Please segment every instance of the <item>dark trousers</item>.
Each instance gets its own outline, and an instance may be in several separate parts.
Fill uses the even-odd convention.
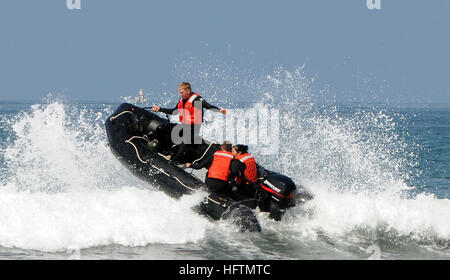
[[[181,125],[182,129],[181,131],[182,135],[182,139],[183,139],[182,143],[178,145],[175,153],[172,159],[179,162],[184,163],[188,162],[191,157],[190,151],[196,146],[194,145],[202,144],[202,139],[199,134],[201,126],[200,124],[189,125],[183,124]]]
[[[225,181],[218,179],[206,177],[205,182],[210,191],[211,192],[215,194],[222,194],[228,196],[230,196],[231,190],[231,188],[228,182],[229,181]]]
[[[258,185],[256,184],[258,183],[248,183],[244,182],[242,183],[237,185],[237,191],[242,195],[248,198],[253,198],[255,195],[256,189]]]

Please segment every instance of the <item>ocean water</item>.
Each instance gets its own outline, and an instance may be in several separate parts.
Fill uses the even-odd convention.
[[[270,94],[254,102],[227,105],[242,110],[250,108],[279,108],[280,132],[278,154],[266,155],[257,145],[249,148],[264,167],[287,174],[310,190],[316,197],[303,206],[290,209],[281,222],[272,221],[265,214],[257,213],[262,226],[262,233],[242,233],[224,221],[212,222],[191,209],[204,198],[202,192],[175,200],[133,176],[109,151],[103,122],[122,101],[114,103],[63,102],[51,97],[39,102],[0,102],[0,259],[293,259],[450,259],[450,106],[418,104],[378,104],[323,102],[315,95],[301,87],[305,81],[293,82],[292,74],[267,77]],[[206,138],[214,138],[219,123],[207,122],[202,130]],[[215,101],[214,94],[209,99]]]

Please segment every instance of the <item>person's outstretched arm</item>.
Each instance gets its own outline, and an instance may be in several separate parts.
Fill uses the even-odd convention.
[[[156,105],[152,107],[152,110],[158,112],[166,113],[167,114],[172,114],[176,109],[177,111],[178,107],[176,104],[175,108],[169,109],[171,108],[162,108],[158,106],[156,106]]]
[[[213,156],[209,156],[211,157],[206,157],[199,161],[192,163],[188,163],[187,162],[186,167],[195,169],[208,168],[211,166],[213,158]]]
[[[206,101],[205,99],[201,98],[200,99],[202,103],[202,107],[206,109],[219,112],[223,114],[227,114],[228,113],[226,109],[222,108],[218,108],[218,107],[211,104]]]

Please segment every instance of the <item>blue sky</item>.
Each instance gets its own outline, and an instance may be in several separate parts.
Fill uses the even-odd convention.
[[[305,75],[316,78],[315,87],[326,89],[341,101],[381,101],[390,100],[401,102],[450,102],[450,0],[381,0],[382,10],[368,10],[365,0],[240,0],[215,1],[209,0],[170,1],[130,0],[81,0],[81,10],[68,10],[65,1],[3,0],[0,7],[0,100],[18,100],[41,99],[51,92],[71,100],[119,101],[121,96],[135,95],[140,87],[150,94],[160,96],[162,92],[176,93],[177,84],[187,77],[182,72],[186,61],[199,62],[190,71],[208,71],[217,64],[240,73],[243,80],[256,76],[269,74],[279,66],[292,71],[304,64]],[[205,81],[196,84],[200,91],[207,86]]]

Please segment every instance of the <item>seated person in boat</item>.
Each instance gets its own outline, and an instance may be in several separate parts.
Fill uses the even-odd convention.
[[[235,159],[232,153],[232,144],[226,141],[221,144],[221,150],[214,153],[212,157],[208,157],[198,162],[190,163],[186,163],[186,166],[194,169],[200,169],[204,167],[208,167],[208,172],[206,176],[205,182],[211,193],[222,194],[232,198],[233,195],[231,186],[229,183],[230,178],[234,178],[240,174],[243,174],[246,165]]]
[[[232,149],[232,153],[237,161],[238,160],[244,164],[245,168],[243,173],[236,177],[237,189],[238,193],[248,197],[253,197],[255,194],[258,180],[257,165],[254,156],[248,153],[248,145],[243,145],[237,144]]]

